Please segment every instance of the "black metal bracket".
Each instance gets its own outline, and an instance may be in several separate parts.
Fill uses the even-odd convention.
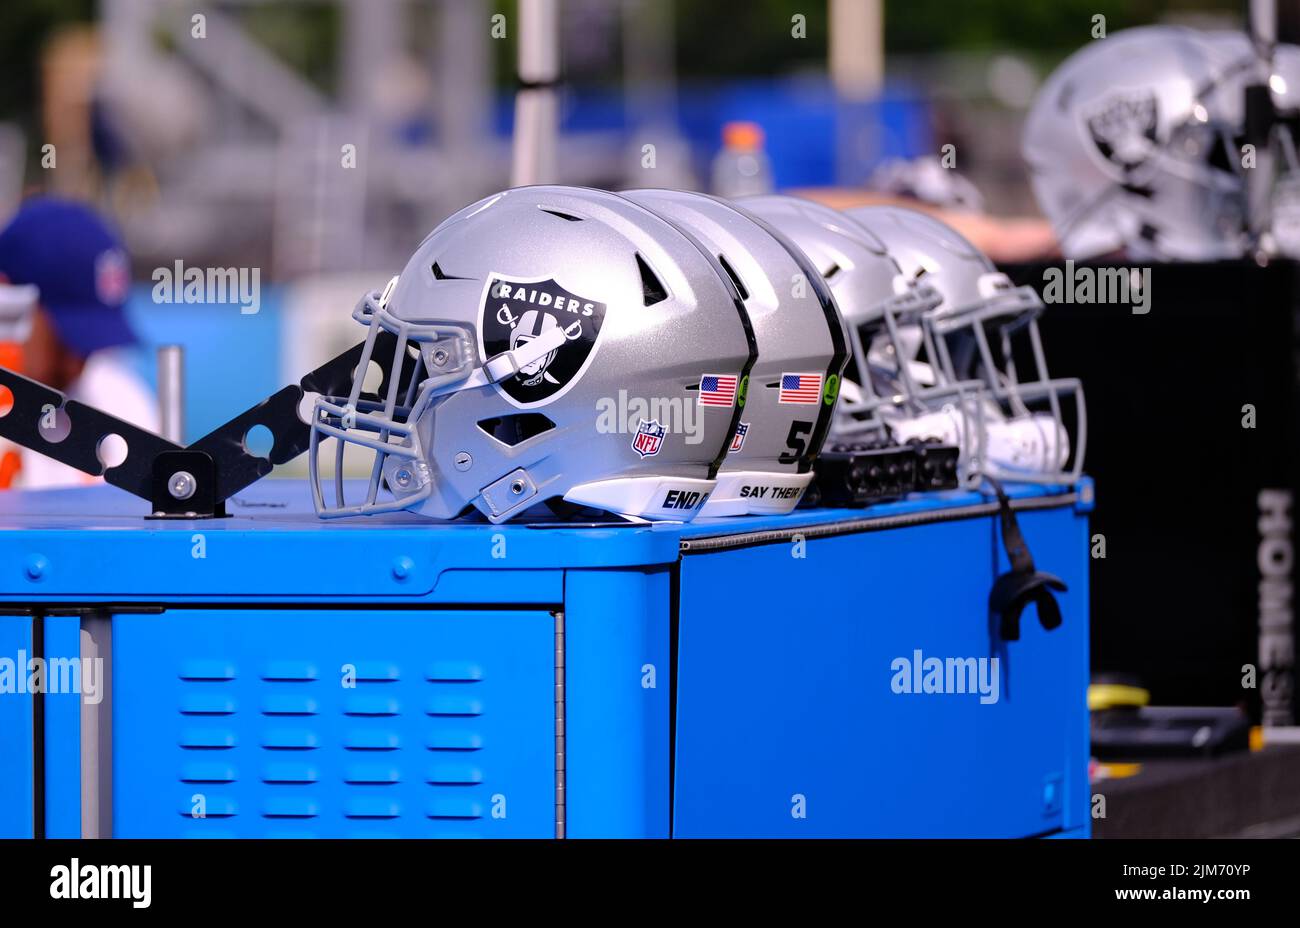
[[[801,503],[802,508],[829,506],[853,508],[904,496],[911,492],[950,489],[958,487],[957,465],[959,452],[956,447],[932,443],[915,442],[904,445],[882,442],[840,442],[831,444],[823,449],[817,460],[814,480]]]
[[[215,465],[211,456],[200,450],[185,449],[160,453],[154,458],[152,476],[152,494],[153,518],[177,518],[222,517],[226,515],[224,501],[216,498],[217,477]]]
[[[178,445],[93,407],[65,398],[63,393],[0,366],[0,386],[7,387],[12,397],[11,410],[0,419],[0,436],[87,474],[104,477],[106,482],[146,499],[151,498],[152,462],[158,454],[179,449]],[[127,456],[119,465],[106,469],[99,456],[102,443],[113,434],[127,442]]]
[[[297,385],[286,386],[185,448],[102,411],[66,397],[57,390],[0,366],[0,387],[7,387],[12,395],[11,411],[0,417],[0,437],[93,476],[103,476],[106,482],[150,502],[150,515],[161,518],[209,518],[225,516],[225,500],[308,449],[311,429],[298,410],[307,393],[335,396],[348,394],[365,346],[361,342],[305,375]],[[372,357],[384,372],[377,390],[361,394],[364,399],[375,400],[387,393],[392,373],[383,363],[396,352],[396,336],[386,331],[378,332]],[[245,444],[250,430],[259,425],[268,428],[274,441],[266,456],[255,455]],[[122,462],[106,468],[100,456],[104,441],[117,434],[128,446]],[[404,355],[397,391],[402,396],[415,372],[417,360]]]

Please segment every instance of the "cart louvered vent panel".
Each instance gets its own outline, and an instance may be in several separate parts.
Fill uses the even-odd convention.
[[[311,630],[302,629],[301,612],[267,612],[254,624],[245,612],[201,614],[178,623],[173,612],[160,617],[117,617],[114,630],[115,834],[139,836],[362,836],[547,835],[554,831],[553,619],[546,613],[421,614],[413,618],[389,613],[316,613]],[[146,652],[172,650],[158,665]],[[165,704],[156,697],[159,686],[175,694]]]
[[[314,821],[329,813],[318,788],[331,765],[346,790],[337,814],[354,821],[387,821],[422,814],[434,821],[473,821],[485,815],[485,802],[457,787],[477,786],[487,781],[481,761],[485,735],[475,721],[484,717],[483,668],[472,662],[442,662],[425,673],[423,706],[403,706],[397,686],[403,677],[397,665],[370,662],[343,669],[338,678],[325,684],[315,666],[306,661],[269,664],[257,677],[252,703],[242,711],[256,717],[258,767],[244,773],[272,788],[258,809],[244,810],[265,819]],[[209,752],[235,752],[246,721],[239,718],[235,693],[239,676],[232,662],[214,667],[183,666],[180,714],[187,722],[181,733],[180,748],[197,757],[183,766],[181,781],[194,784],[232,784],[239,780],[233,763],[208,760]],[[231,818],[240,814],[234,799],[212,789],[183,810],[187,817]],[[411,807],[378,787],[395,786],[412,779],[424,782],[430,795],[422,810]],[[424,745],[403,744],[403,714],[422,711],[432,721]],[[337,703],[336,725],[321,715]],[[421,769],[415,760],[421,747],[428,753]]]

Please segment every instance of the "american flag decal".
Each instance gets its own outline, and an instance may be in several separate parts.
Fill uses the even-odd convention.
[[[707,374],[700,377],[698,405],[704,406],[729,407],[733,406],[738,380],[738,375],[725,375]]]
[[[780,404],[800,404],[813,405],[820,402],[822,390],[822,377],[821,373],[811,374],[806,373],[800,374],[782,373],[778,400]]]

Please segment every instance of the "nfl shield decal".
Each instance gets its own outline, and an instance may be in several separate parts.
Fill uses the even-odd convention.
[[[632,446],[642,459],[657,454],[661,449],[667,429],[656,420],[650,420],[640,419],[638,429],[633,439]]]
[[[495,384],[514,405],[523,407],[542,405],[561,396],[582,376],[592,357],[607,309],[606,304],[564,289],[554,279],[526,280],[493,273],[485,286],[480,310],[479,331],[480,346],[486,359],[518,348],[546,333],[563,332],[564,340],[554,349],[522,367],[517,373]]]
[[[729,448],[729,453],[739,452],[743,447],[747,433],[749,429],[749,423],[742,422],[738,424]]]

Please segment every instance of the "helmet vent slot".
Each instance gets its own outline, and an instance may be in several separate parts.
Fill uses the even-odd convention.
[[[512,447],[555,428],[555,423],[544,415],[537,413],[522,413],[514,415],[490,418],[478,421],[477,426],[489,436],[502,443]]]
[[[838,264],[833,263],[821,274],[824,280],[828,281],[842,270]]]
[[[667,299],[667,291],[661,281],[639,253],[636,253],[636,259],[642,283],[644,306],[650,306]]]
[[[583,221],[583,217],[577,216],[557,210],[544,207],[539,207],[543,212],[564,220],[572,222],[578,222]]]
[[[462,280],[466,278],[448,274],[443,270],[437,262],[434,262],[431,267],[432,274],[436,280]]]
[[[732,281],[740,295],[742,301],[749,301],[749,293],[738,275],[723,254],[718,254],[718,259],[723,268]]]

